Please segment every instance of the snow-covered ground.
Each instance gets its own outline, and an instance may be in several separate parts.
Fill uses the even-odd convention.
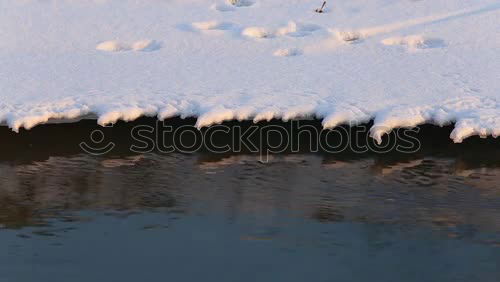
[[[458,142],[471,135],[500,135],[500,0],[328,0],[325,13],[314,13],[323,0],[241,0],[236,6],[220,0],[1,0],[0,7],[0,122],[16,130],[55,120],[72,120],[84,117],[97,117],[100,124],[113,123],[120,119],[132,120],[144,115],[165,119],[174,116],[196,116],[200,127],[232,119],[268,120],[272,118],[289,119],[313,116],[322,119],[325,127],[333,127],[339,124],[364,122],[374,119],[373,137],[378,139],[391,128],[429,123],[440,124],[457,123],[451,137]]]

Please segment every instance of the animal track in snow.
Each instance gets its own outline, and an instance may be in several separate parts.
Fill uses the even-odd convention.
[[[285,35],[295,37],[301,37],[310,35],[313,32],[320,29],[321,27],[313,24],[299,23],[292,21],[290,21],[286,27],[283,27],[279,29],[278,28],[277,35]]]
[[[231,23],[226,22],[210,21],[207,21],[203,22],[196,22],[192,23],[192,25],[195,29],[202,30],[227,30],[232,28],[233,24]]]
[[[330,30],[330,32],[336,34],[337,38],[344,42],[353,43],[357,42],[362,39],[366,39],[374,36],[394,32],[403,29],[405,29],[422,25],[428,25],[460,18],[476,14],[478,13],[490,11],[498,9],[497,3],[493,5],[471,10],[464,10],[442,14],[433,15],[425,17],[411,19],[404,21],[397,22],[355,30]],[[402,39],[410,41],[412,40],[415,42],[401,43],[392,43],[391,40],[396,42],[402,38],[392,38],[388,40],[386,45],[404,45],[408,46],[412,44],[418,45],[418,38]],[[444,42],[439,39],[427,39],[425,48],[435,48],[444,46]]]
[[[146,39],[144,40],[137,41],[132,44],[132,48],[134,51],[138,51],[149,52],[157,50],[161,48],[161,43],[154,40]]]
[[[421,35],[409,35],[411,36],[399,37],[392,37],[382,40],[382,44],[390,46],[397,45],[402,46],[406,46],[410,50],[424,49],[431,48],[436,48],[444,46],[444,42],[440,39],[433,39],[427,38]]]
[[[128,51],[132,50],[137,51],[149,52],[157,50],[161,48],[161,43],[155,40],[145,39],[144,40],[140,40],[130,44],[122,42],[116,40],[106,41],[99,43],[96,47],[97,50],[109,52],[117,52]]]
[[[313,32],[320,29],[321,27],[317,25],[312,24],[298,23],[291,20],[286,27],[282,27],[275,31],[264,27],[251,27],[245,28],[242,32],[243,35],[248,37],[255,38],[269,38],[277,36],[282,36],[301,37],[309,35]]]
[[[280,49],[276,50],[273,54],[274,56],[285,57],[297,56],[302,54],[302,52],[300,49],[296,48],[286,48],[284,49]]]
[[[211,7],[212,10],[214,10],[222,12],[231,12],[236,10],[237,8],[242,7],[248,7],[252,6],[255,2],[251,0],[227,0],[221,3],[214,3]]]
[[[231,12],[236,10],[236,8],[232,5],[224,3],[216,3],[211,6],[212,11],[213,10],[214,10],[222,12]]]
[[[262,27],[248,27],[243,30],[242,33],[245,36],[253,38],[269,38],[274,37],[274,36],[273,32],[266,28]]]
[[[130,50],[130,46],[127,45],[115,40],[110,40],[112,41],[106,41],[99,43],[96,47],[97,50],[111,52],[115,52],[126,51]]]
[[[333,33],[337,35],[337,38],[345,42],[352,43],[357,42],[357,41],[378,35],[385,34],[408,28],[424,25],[428,25],[457,19],[485,12],[496,10],[499,8],[498,4],[494,4],[492,5],[470,10],[470,9],[441,14],[433,15],[425,17],[411,19],[404,21],[397,22],[355,30],[329,30]],[[427,39],[427,48],[443,47],[444,43],[441,39]],[[408,45],[406,44],[386,44],[389,45]],[[400,38],[392,38],[396,41]],[[419,41],[415,38],[411,40]],[[414,42],[409,44],[418,44]]]
[[[227,0],[229,4],[238,7],[249,7],[255,4],[255,1],[253,0]]]
[[[338,39],[347,43],[352,43],[359,42],[363,37],[361,33],[357,31],[347,31],[335,30],[331,30],[336,36]]]

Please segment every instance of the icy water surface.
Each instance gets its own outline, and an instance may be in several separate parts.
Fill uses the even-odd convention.
[[[0,136],[4,146],[0,150],[0,281],[274,281],[500,281],[500,146],[498,140],[473,138],[461,145],[451,144],[446,137],[450,128],[438,129],[427,127],[418,135],[423,147],[413,154],[310,153],[306,151],[271,155],[265,164],[257,154],[213,154],[202,151],[190,154],[156,152],[133,154],[122,149],[102,156],[88,155],[76,146],[95,126],[84,123],[46,126],[16,135],[0,128]],[[126,147],[126,124],[115,128],[114,136],[120,136],[118,147]]]

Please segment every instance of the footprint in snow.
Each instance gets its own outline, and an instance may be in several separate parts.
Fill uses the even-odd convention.
[[[271,38],[277,36],[304,37],[309,35],[313,32],[322,28],[321,27],[313,24],[298,23],[291,20],[286,27],[283,27],[276,30],[272,30],[264,27],[248,27],[242,30],[242,35],[247,37],[254,38]]]
[[[231,5],[235,6],[236,7],[249,7],[255,4],[255,1],[253,0],[227,0],[227,2]]]
[[[344,42],[352,44],[355,43],[359,43],[363,38],[362,34],[360,32],[356,31],[347,31],[335,30],[331,30],[336,36],[338,39]]]
[[[231,29],[234,25],[233,24],[228,22],[209,21],[205,21],[203,22],[195,22],[191,24],[194,29],[201,30],[227,30]]]
[[[253,6],[255,2],[251,0],[225,0],[227,1],[216,3],[214,3],[211,7],[212,10],[214,10],[222,12],[231,12],[236,10],[237,8],[242,7],[248,7]]]
[[[294,37],[302,37],[310,35],[311,33],[320,29],[321,29],[321,27],[317,25],[313,24],[309,24],[291,21],[290,21],[286,27],[283,27],[279,29],[278,28],[277,35],[284,35]]]
[[[302,54],[302,52],[300,49],[296,48],[287,48],[283,49],[280,49],[276,50],[273,54],[274,56],[283,57],[290,57],[297,56]]]
[[[212,11],[213,10],[214,10],[222,12],[231,12],[236,10],[235,6],[225,3],[216,3],[211,6]]]
[[[250,27],[243,29],[242,34],[242,35],[252,38],[258,38],[256,39],[263,38],[270,38],[274,37],[274,33],[270,30],[266,28],[262,27]]]
[[[421,49],[437,48],[445,46],[444,41],[440,39],[432,38],[427,38],[421,35],[409,35],[411,36],[399,37],[392,37],[384,39],[381,43],[388,46],[402,46],[406,47],[409,51]]]
[[[132,44],[132,50],[137,51],[150,52],[155,51],[161,48],[161,43],[155,40],[146,39],[144,40],[137,41]]]
[[[133,50],[134,51],[138,51],[149,52],[157,50],[161,48],[161,43],[155,40],[145,39],[134,42],[131,44],[126,43],[115,40],[100,42],[95,48],[100,51],[111,52],[120,52]]]
[[[114,52],[127,51],[131,49],[128,45],[115,40],[110,40],[112,41],[106,41],[99,43],[96,47],[97,50],[109,52]]]

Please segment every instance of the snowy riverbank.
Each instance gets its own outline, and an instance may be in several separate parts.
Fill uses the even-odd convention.
[[[0,122],[14,129],[27,128],[53,120],[73,120],[83,116],[96,116],[100,124],[114,123],[118,120],[132,120],[145,115],[162,119],[174,116],[198,117],[197,125],[201,127],[232,119],[268,120],[272,118],[290,119],[312,116],[322,119],[325,128],[347,123],[357,124],[374,119],[373,137],[377,139],[392,128],[413,126],[424,123],[443,124],[456,123],[451,138],[457,143],[472,135],[500,135],[500,2],[491,0],[466,1],[446,0],[425,1],[393,0],[328,1],[326,12],[321,14],[313,12],[322,4],[317,0],[246,0],[236,7],[221,0],[147,0],[41,1],[1,1],[0,34]]]

